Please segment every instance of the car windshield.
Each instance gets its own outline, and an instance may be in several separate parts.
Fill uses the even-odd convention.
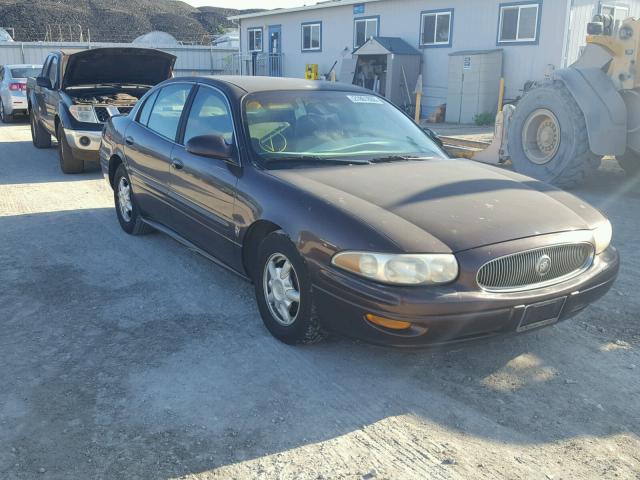
[[[243,105],[253,150],[257,156],[267,164],[289,162],[321,164],[385,162],[443,157],[442,151],[421,129],[400,111],[387,102],[374,95],[361,93],[334,91],[279,91],[254,93],[248,96]]]
[[[30,78],[40,76],[41,68],[22,67],[20,68],[11,68],[11,77],[15,79],[22,78]]]

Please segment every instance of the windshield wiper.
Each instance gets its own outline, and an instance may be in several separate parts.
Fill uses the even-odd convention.
[[[347,159],[331,158],[315,156],[288,156],[286,157],[275,157],[266,160],[269,165],[277,163],[288,163],[311,164],[340,164],[344,165],[359,164],[365,164],[370,162],[364,161],[359,161]]]
[[[434,158],[433,156],[423,156],[401,155],[390,155],[392,156],[381,157],[372,159],[368,162],[373,163],[385,163],[399,161],[426,160],[430,160]]]

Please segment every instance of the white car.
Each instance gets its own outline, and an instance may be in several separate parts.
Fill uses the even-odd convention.
[[[26,92],[26,84],[27,78],[39,76],[42,69],[41,65],[22,64],[20,65],[0,65],[0,119],[3,123],[7,123],[12,120],[16,114],[22,114],[26,115],[28,111],[28,106]]]

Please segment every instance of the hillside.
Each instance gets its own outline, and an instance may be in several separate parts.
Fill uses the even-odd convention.
[[[195,8],[181,1],[175,0],[0,0],[0,27],[9,27],[15,29],[15,41],[35,41],[48,39],[79,40],[81,27],[85,40],[89,29],[91,41],[128,42],[140,35],[153,30],[162,30],[185,42],[200,42],[203,36],[220,33],[225,29],[233,26],[225,17],[239,13],[248,13],[256,10],[244,11],[213,7],[205,7]]]

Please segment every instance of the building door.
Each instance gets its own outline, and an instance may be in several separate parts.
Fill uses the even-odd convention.
[[[283,76],[282,67],[282,42],[281,25],[273,25],[269,27],[268,49],[269,75],[272,76],[279,77]]]

